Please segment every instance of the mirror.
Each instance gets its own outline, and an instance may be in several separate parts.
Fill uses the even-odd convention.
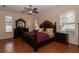
[[[21,27],[26,27],[26,22],[21,18],[17,20],[16,21],[16,28]]]

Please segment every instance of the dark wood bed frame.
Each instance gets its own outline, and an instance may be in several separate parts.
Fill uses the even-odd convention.
[[[36,35],[32,35],[31,37],[28,37],[27,34],[23,34],[22,39],[24,41],[30,45],[32,48],[33,46],[33,51],[35,52],[39,50],[37,49],[55,40],[55,37],[53,37],[49,39],[38,44],[37,41]],[[53,28],[54,33],[56,33],[56,23],[54,23],[54,24],[49,21],[45,20],[47,21],[44,21],[41,25],[40,23],[40,28]]]

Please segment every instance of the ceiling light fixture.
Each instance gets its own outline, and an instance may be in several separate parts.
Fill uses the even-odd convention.
[[[32,5],[29,5],[29,8],[24,7],[25,11],[22,11],[23,13],[26,12],[29,14],[35,13],[39,13],[37,9],[38,8],[33,8]]]

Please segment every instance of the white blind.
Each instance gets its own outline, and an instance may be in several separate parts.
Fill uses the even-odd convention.
[[[8,32],[12,32],[12,17],[10,16],[5,16],[5,31]]]
[[[60,18],[61,22],[60,23],[61,27],[61,31],[67,33],[74,33],[75,31],[75,11],[73,10],[71,11],[69,11],[61,15],[61,20]]]

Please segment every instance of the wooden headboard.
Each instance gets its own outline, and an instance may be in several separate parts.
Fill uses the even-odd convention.
[[[56,22],[52,23],[51,22],[47,20],[45,21],[41,24],[40,23],[40,28],[53,28],[55,34],[56,32],[56,23],[54,23]]]

